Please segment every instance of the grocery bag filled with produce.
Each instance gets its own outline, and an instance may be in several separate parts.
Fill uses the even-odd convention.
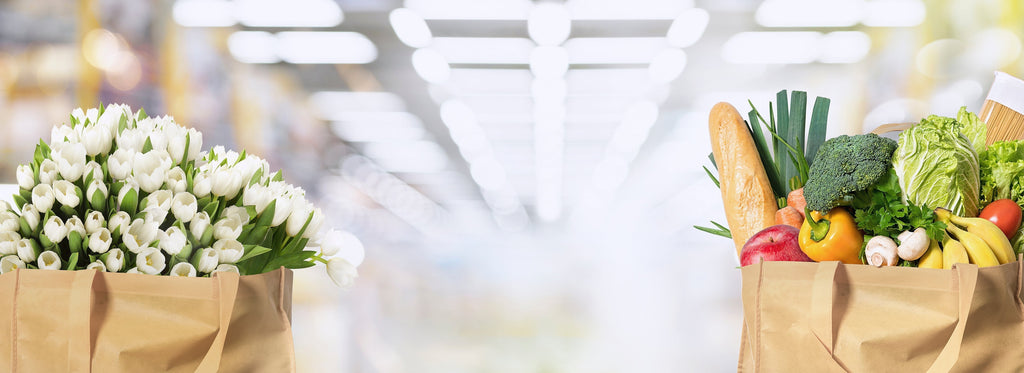
[[[1023,371],[1024,363],[1024,322],[1022,246],[1021,211],[1024,199],[1024,136],[1013,137],[1014,130],[1006,130],[1024,117],[1011,109],[1024,106],[1023,94],[1006,94],[1000,79],[1024,88],[1024,82],[1001,74],[986,103],[980,117],[961,107],[955,118],[932,115],[913,123],[879,127],[881,131],[901,131],[895,139],[872,134],[842,135],[826,139],[829,100],[818,96],[808,116],[806,93],[781,91],[765,115],[752,104],[745,118],[730,104],[720,103],[710,111],[709,124],[713,152],[708,176],[720,187],[728,223],[696,228],[733,239],[741,266],[744,321],[739,361],[739,371],[936,372]]]

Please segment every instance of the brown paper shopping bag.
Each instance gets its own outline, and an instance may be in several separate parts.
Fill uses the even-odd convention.
[[[69,271],[17,270],[0,276],[0,319],[9,321],[0,323],[0,371],[31,372],[294,372],[295,363],[290,323],[292,272],[283,268],[267,273],[240,277],[233,273],[218,273],[210,278],[188,278],[100,272],[93,270]]]
[[[1024,372],[1024,305],[1021,300],[1024,263],[1019,261],[995,267],[979,268],[973,265],[957,264],[952,270],[894,267],[879,268],[830,262],[817,263],[767,262],[742,268],[744,321],[739,371],[754,372]]]

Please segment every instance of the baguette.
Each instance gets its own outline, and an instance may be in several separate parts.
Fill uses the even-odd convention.
[[[775,216],[778,206],[767,175],[760,158],[751,134],[742,117],[732,105],[722,102],[712,108],[709,118],[709,130],[713,153],[718,168],[721,193],[727,220],[738,255],[749,238],[764,228],[775,224]]]

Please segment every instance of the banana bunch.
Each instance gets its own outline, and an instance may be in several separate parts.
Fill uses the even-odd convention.
[[[1016,261],[1015,253],[1009,241],[1003,232],[993,223],[987,219],[979,218],[961,217],[953,214],[948,210],[942,208],[934,210],[938,219],[947,225],[944,239],[940,246],[938,241],[932,240],[928,250],[921,258],[918,263],[918,267],[951,269],[954,263],[973,263],[980,267],[994,266]]]

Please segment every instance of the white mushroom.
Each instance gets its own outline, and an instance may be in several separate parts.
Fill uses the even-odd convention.
[[[912,232],[908,231],[904,232],[899,235],[900,242],[901,242],[897,249],[899,257],[905,260],[917,260],[929,249],[929,240],[925,228],[917,228]]]
[[[891,238],[884,236],[875,236],[869,240],[865,248],[865,256],[869,264],[877,267],[888,266],[892,266],[896,264],[898,260],[897,245]]]

